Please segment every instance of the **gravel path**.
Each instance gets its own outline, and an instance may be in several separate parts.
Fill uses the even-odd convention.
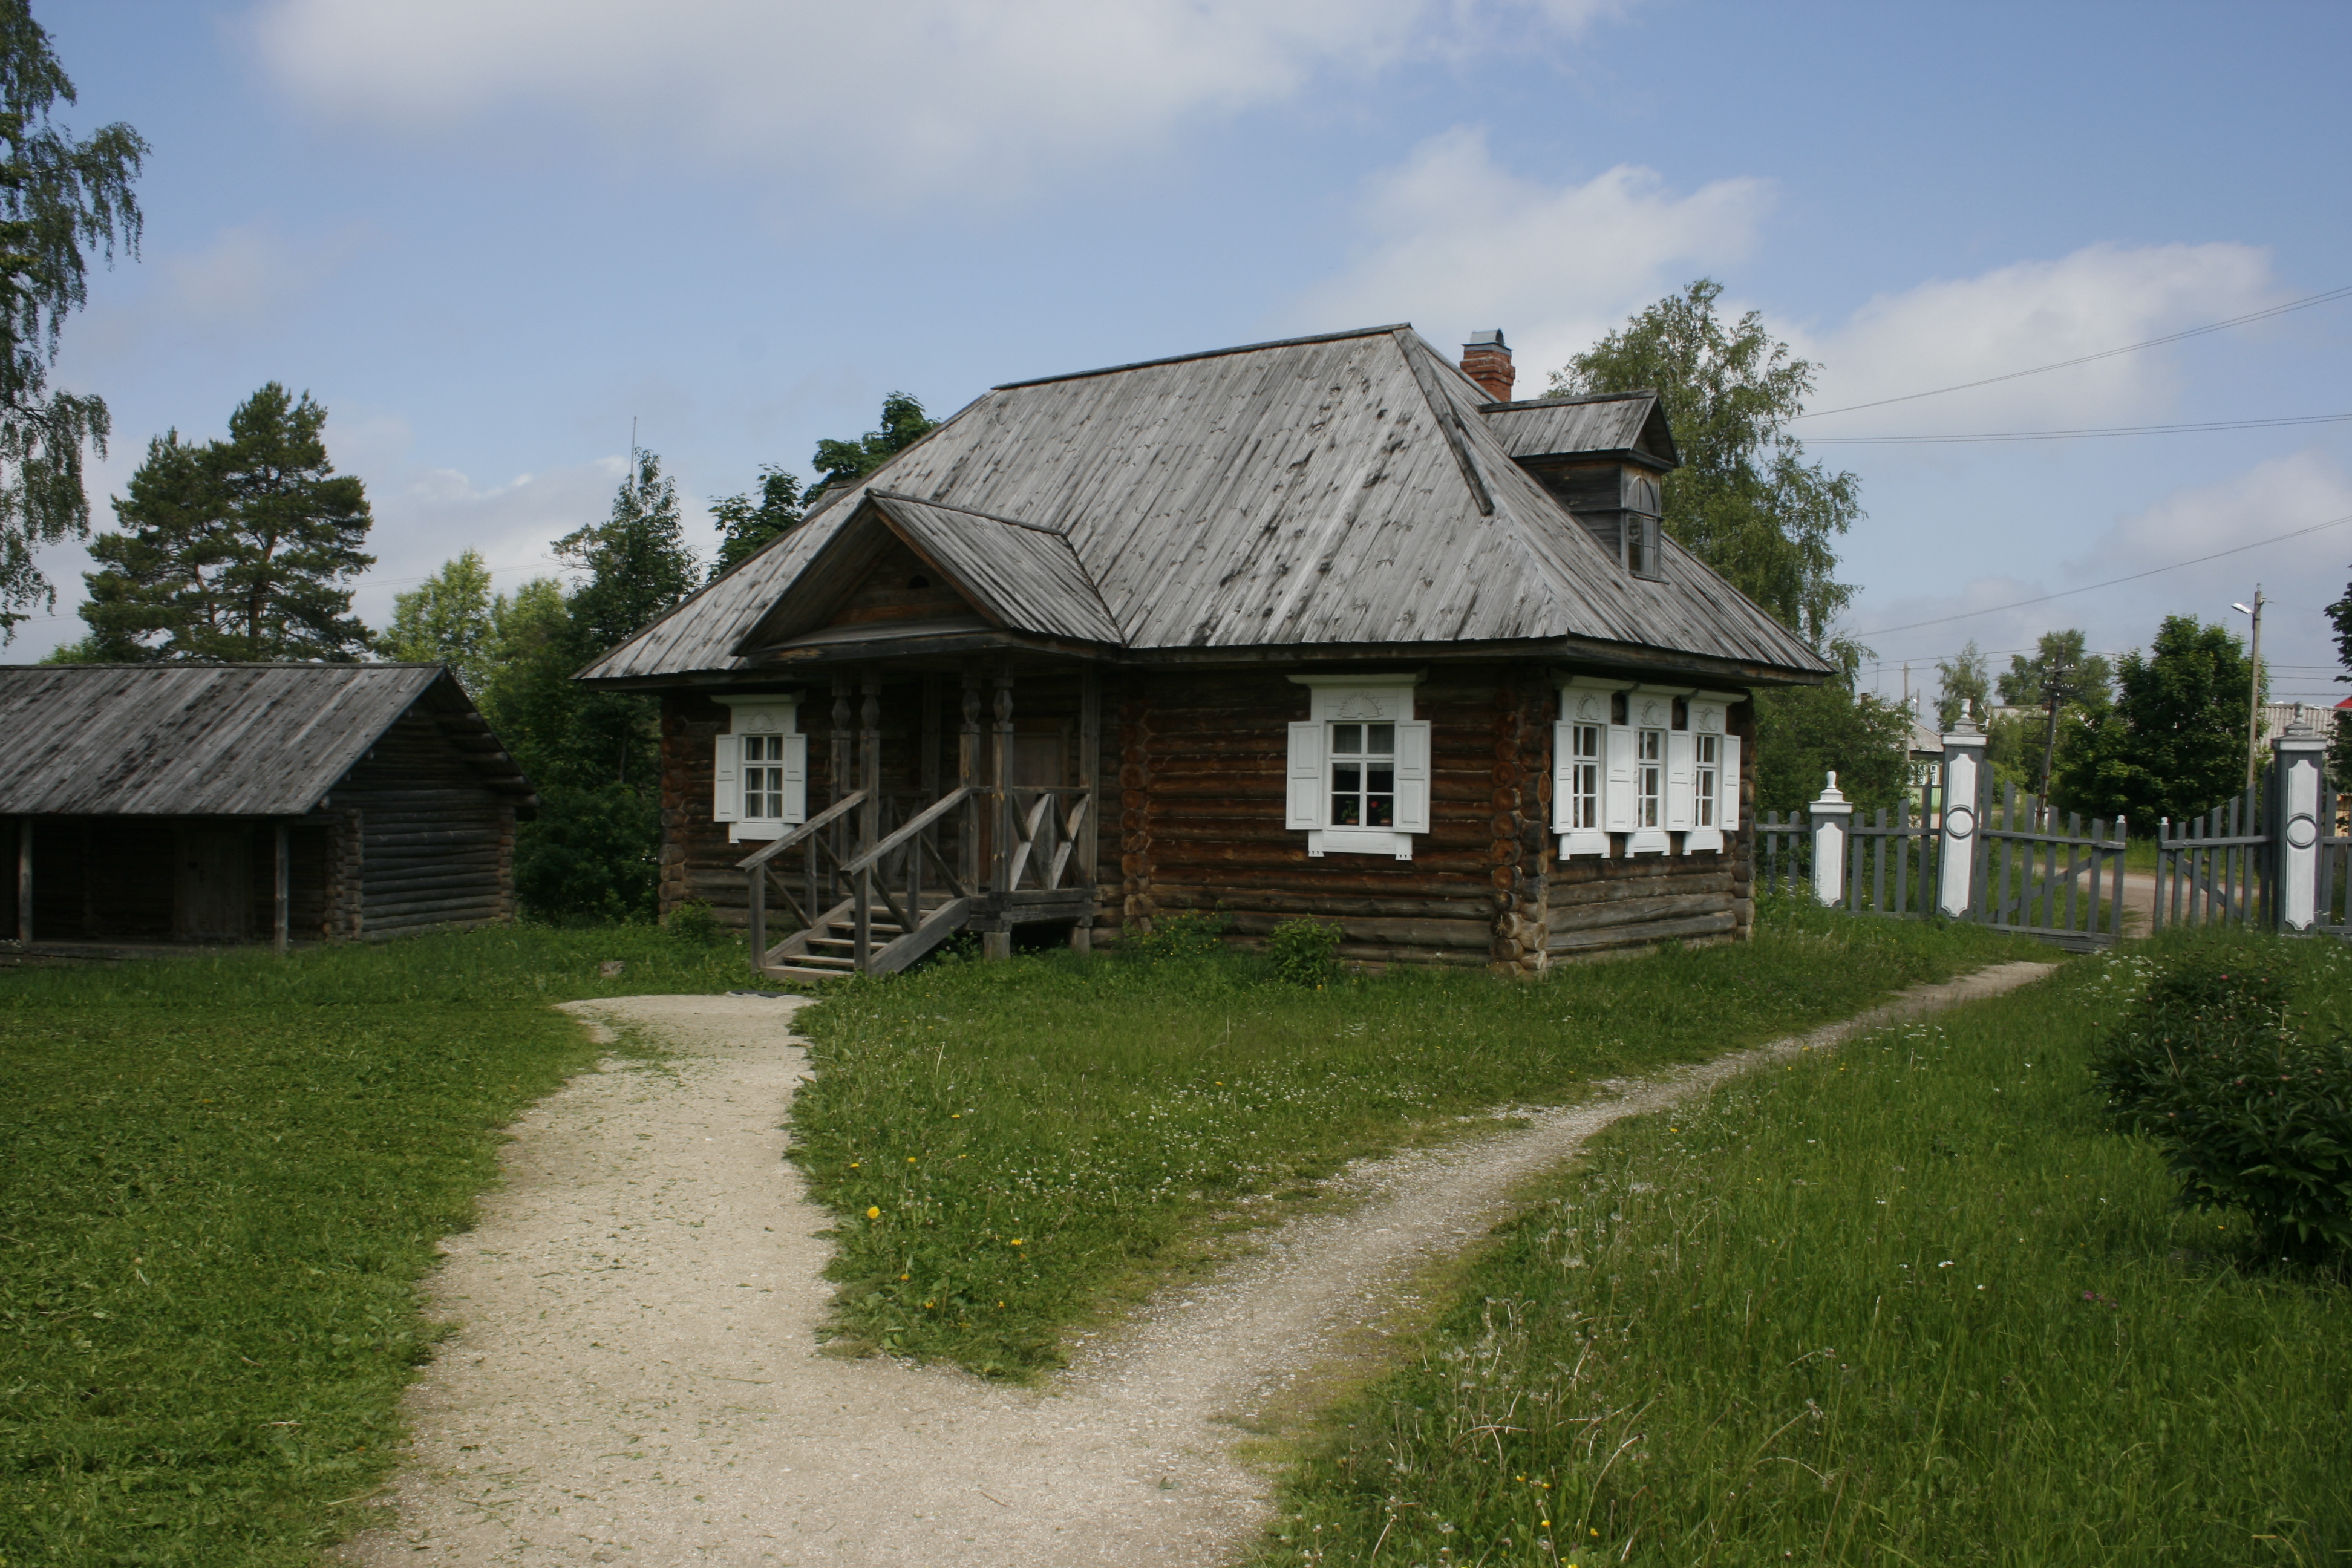
[[[1413,1270],[1474,1239],[1500,1217],[1514,1183],[1574,1153],[1584,1138],[1617,1117],[1656,1110],[1754,1066],[1903,1016],[2025,984],[2049,966],[2012,963],[1949,984],[1918,987],[1863,1017],[1659,1079],[1623,1083],[1578,1107],[1530,1112],[1527,1128],[1355,1166],[1341,1179],[1363,1202],[1292,1225],[1207,1285],[1170,1290],[1121,1333],[1081,1347],[1070,1370],[1044,1393],[992,1386],[950,1370],[818,1356],[813,1333],[830,1294],[819,1273],[829,1256],[779,1125],[804,1059],[788,1027],[797,1004],[751,997],[647,997],[576,1005],[580,1012],[657,1029],[677,1054],[657,1063],[613,1058],[534,1106],[515,1127],[504,1186],[486,1199],[479,1228],[448,1239],[433,1298],[457,1327],[409,1398],[413,1447],[394,1488],[394,1521],[344,1548],[348,1562],[488,1564],[1206,1564],[1228,1560],[1265,1520],[1265,1481],[1230,1453],[1244,1423],[1388,1310]]]

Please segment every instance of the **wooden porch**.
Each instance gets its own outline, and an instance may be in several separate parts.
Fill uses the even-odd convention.
[[[1072,947],[1087,950],[1097,912],[1102,696],[1099,673],[1090,665],[1079,668],[1074,714],[1065,701],[1047,721],[1075,721],[1075,734],[1052,728],[1024,732],[1015,718],[1016,670],[1009,659],[988,670],[919,671],[919,718],[911,736],[896,725],[901,750],[912,740],[915,755],[886,758],[886,668],[876,665],[834,676],[824,805],[813,775],[807,819],[735,864],[748,879],[748,942],[754,969],[772,978],[803,981],[898,973],[965,930],[980,933],[983,958],[1009,958],[1015,926],[1068,922]],[[913,791],[886,787],[890,777],[913,781]],[[950,760],[948,703],[957,702]],[[789,934],[772,943],[772,928],[789,923]]]

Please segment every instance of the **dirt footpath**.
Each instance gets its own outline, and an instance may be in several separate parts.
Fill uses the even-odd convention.
[[[654,1064],[614,1058],[539,1103],[515,1126],[505,1187],[487,1197],[479,1229],[450,1239],[432,1295],[457,1328],[410,1396],[413,1449],[394,1485],[395,1521],[349,1544],[346,1560],[374,1564],[955,1564],[1217,1563],[1244,1549],[1265,1518],[1265,1480],[1231,1457],[1237,1426],[1333,1352],[1350,1329],[1384,1316],[1401,1280],[1494,1224],[1514,1183],[1573,1153],[1584,1138],[1616,1117],[1655,1110],[1762,1062],[1905,1016],[2022,985],[2048,966],[2018,963],[1908,994],[1861,1018],[1613,1092],[1488,1138],[1356,1166],[1341,1179],[1366,1201],[1287,1227],[1209,1286],[1171,1290],[1118,1335],[1090,1343],[1046,1393],[993,1387],[953,1371],[818,1356],[814,1333],[830,1291],[819,1274],[829,1254],[779,1127],[804,1060],[788,1028],[797,1004],[751,997],[645,997],[576,1007],[656,1030],[677,1054]]]

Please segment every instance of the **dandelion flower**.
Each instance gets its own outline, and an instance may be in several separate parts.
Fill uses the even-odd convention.
[[[877,1206],[869,1206],[866,1216],[870,1219],[878,1219],[881,1212]]]
[[[1023,1246],[1023,1238],[1013,1238],[1010,1245],[1016,1247]]]

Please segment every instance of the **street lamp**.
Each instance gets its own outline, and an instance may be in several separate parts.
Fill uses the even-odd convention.
[[[2263,608],[2266,602],[2259,584],[2252,605],[2233,601],[2231,608],[2250,616],[2252,624],[2249,736],[2245,787],[2250,795],[2255,784],[2260,753],[2262,672],[2260,658],[2260,640]]]

